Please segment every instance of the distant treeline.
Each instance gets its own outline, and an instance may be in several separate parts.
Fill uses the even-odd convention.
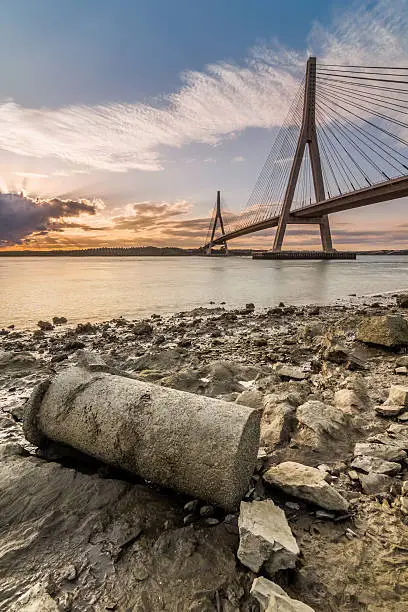
[[[193,249],[186,249],[175,247],[161,247],[145,246],[143,247],[127,247],[123,248],[117,247],[107,247],[71,250],[59,250],[37,251],[32,250],[16,251],[0,251],[0,256],[7,257],[20,257],[35,256],[44,257],[48,256],[52,257],[65,256],[76,257],[105,256],[109,257],[116,256],[183,256],[202,255],[203,251],[199,248]],[[241,250],[229,250],[230,255],[251,255],[253,250]]]
[[[32,257],[36,256],[43,257],[54,257],[63,256],[78,257],[101,256],[111,257],[118,256],[196,256],[204,254],[201,248],[186,249],[175,247],[164,247],[144,246],[142,247],[107,247],[83,249],[71,250],[59,250],[37,251],[33,250],[15,251],[0,251],[0,257]],[[408,255],[408,250],[387,250],[360,251],[356,252],[361,255]],[[255,252],[260,252],[252,249],[229,249],[228,254],[234,256],[250,256]],[[224,253],[217,251],[221,255]],[[216,254],[217,250],[212,252]]]

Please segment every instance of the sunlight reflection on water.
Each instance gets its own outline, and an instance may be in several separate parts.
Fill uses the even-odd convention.
[[[225,301],[226,307],[233,308],[253,301],[257,307],[271,307],[282,301],[288,304],[323,303],[346,297],[351,293],[362,295],[408,289],[408,256],[361,256],[355,261],[292,261],[254,260],[244,257],[215,258],[197,257],[100,257],[78,258],[67,257],[49,258],[0,258],[0,325],[34,326],[39,319],[49,319],[53,316],[66,316],[70,322],[107,320],[122,315],[129,318],[148,316],[154,312],[166,314]]]

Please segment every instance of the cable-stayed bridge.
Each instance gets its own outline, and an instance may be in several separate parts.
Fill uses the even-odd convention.
[[[333,251],[328,214],[408,196],[408,67],[326,65],[317,63],[312,56],[307,63],[306,73],[248,201],[240,215],[221,211],[220,191],[218,194],[204,248],[208,254],[215,245],[227,248],[227,241],[276,226],[273,251],[281,251],[287,224],[314,224],[319,226],[323,252]]]

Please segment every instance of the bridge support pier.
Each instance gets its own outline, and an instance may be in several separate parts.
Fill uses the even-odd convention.
[[[309,148],[309,152],[316,202],[325,201],[325,194],[320,155],[317,137],[315,117],[316,71],[316,57],[310,57],[307,64],[302,123],[295,154],[277,228],[273,247],[273,251],[281,251],[287,224],[294,221],[290,219],[290,211],[304,155],[306,144]],[[308,222],[319,224],[322,247],[323,251],[328,252],[333,250],[329,221],[327,214]]]
[[[321,219],[320,226],[320,230],[321,240],[323,251],[328,252],[333,250],[331,234],[329,222],[328,215],[326,215]]]
[[[208,248],[206,250],[205,255],[212,255],[212,245],[218,223],[219,223],[222,235],[223,237],[225,234],[225,232],[223,220],[221,212],[221,205],[220,190],[217,191],[216,210],[211,230],[211,237]],[[228,246],[226,240],[221,243],[224,250],[223,254],[226,256],[228,255]]]

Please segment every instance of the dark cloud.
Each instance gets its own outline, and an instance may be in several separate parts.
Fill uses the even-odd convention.
[[[32,199],[19,194],[0,194],[0,246],[10,246],[14,244],[21,244],[25,242],[27,237],[31,235],[44,235],[53,230],[58,228],[57,220],[67,217],[74,217],[85,213],[92,215],[96,213],[96,206],[86,200],[63,200],[56,198],[41,201]],[[63,228],[60,223],[59,228]]]

